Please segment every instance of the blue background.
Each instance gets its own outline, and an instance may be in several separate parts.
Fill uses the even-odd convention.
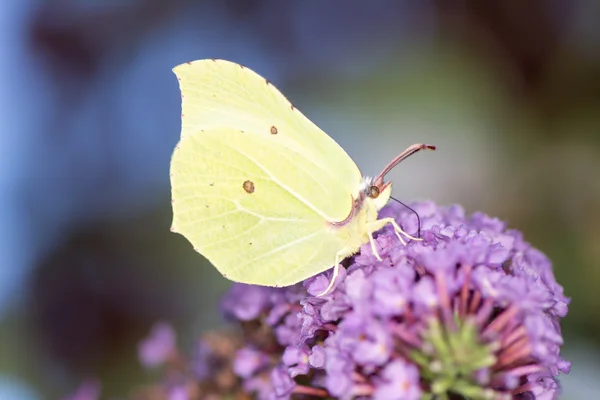
[[[575,362],[571,374],[562,378],[566,399],[586,399],[598,394],[600,303],[600,130],[600,3],[593,0],[518,1],[362,1],[328,2],[139,0],[118,2],[6,0],[0,4],[0,238],[0,399],[53,399],[72,391],[83,379],[101,378],[104,396],[126,396],[132,388],[152,378],[137,365],[136,345],[157,319],[174,322],[184,344],[199,333],[221,324],[217,310],[218,299],[229,284],[178,236],[170,233],[169,159],[180,132],[180,96],[172,66],[200,58],[223,58],[247,65],[272,81],[289,99],[347,150],[366,175],[373,175],[406,146],[419,141],[438,145],[438,152],[416,155],[389,174],[399,200],[432,199],[439,204],[461,203],[469,212],[482,211],[508,221],[554,261],[557,278],[573,301],[563,325],[566,339],[565,356]]]

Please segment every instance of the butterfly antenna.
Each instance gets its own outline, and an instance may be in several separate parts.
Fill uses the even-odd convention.
[[[418,223],[418,238],[421,238],[421,223],[419,214],[412,208],[407,205],[399,200],[393,197],[390,198],[392,199],[411,211],[416,215]]]

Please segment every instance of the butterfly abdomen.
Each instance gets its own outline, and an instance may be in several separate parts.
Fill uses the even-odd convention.
[[[362,245],[369,242],[367,224],[377,219],[377,209],[370,198],[366,198],[361,202],[356,205],[351,216],[345,221],[334,223],[329,223],[328,228],[338,239],[342,245],[346,257],[356,253]]]

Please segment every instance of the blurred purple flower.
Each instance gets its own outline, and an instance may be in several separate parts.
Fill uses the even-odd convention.
[[[198,340],[194,349],[193,350],[189,368],[194,377],[199,380],[203,380],[209,378],[211,373],[211,368],[209,360],[213,354],[213,350],[206,341],[202,340]]]
[[[280,399],[280,398],[287,399],[292,393],[295,386],[295,382],[294,381],[288,372],[287,369],[282,366],[276,366],[272,371],[270,377],[273,387],[274,396],[270,396],[273,398]]]
[[[241,378],[246,379],[256,374],[256,372],[269,365],[269,359],[267,355],[260,351],[248,348],[242,348],[237,352],[232,370]]]
[[[243,385],[244,390],[248,393],[253,393],[257,399],[271,399],[272,395],[274,391],[271,377],[267,375],[257,375],[248,379],[244,380]]]
[[[288,367],[289,374],[292,378],[298,375],[306,375],[309,371],[309,352],[307,348],[301,347],[296,347],[288,346],[284,351],[282,357],[282,361],[285,366]]]
[[[235,284],[222,303],[225,315],[241,323],[247,333],[254,331],[255,338],[272,331],[273,339],[260,344],[246,341],[246,350],[238,352],[237,363],[252,352],[254,360],[272,360],[238,373],[248,391],[254,387],[258,398],[270,398],[268,386],[280,398],[303,395],[340,398],[369,397],[381,399],[417,399],[423,394],[444,398],[450,395],[474,398],[556,398],[559,391],[555,376],[560,372],[567,373],[571,365],[558,355],[562,342],[559,320],[566,315],[569,301],[554,278],[549,260],[523,240],[519,231],[507,230],[503,222],[480,213],[467,218],[459,206],[439,208],[432,202],[412,204],[421,217],[422,241],[413,241],[403,246],[388,227],[376,236],[383,262],[372,256],[370,244],[365,244],[338,279],[335,290],[323,297],[314,297],[329,284],[331,270],[291,287],[278,289]],[[416,218],[406,210],[392,203],[381,211],[381,217],[393,217],[409,232],[417,231]]]
[[[402,360],[395,360],[387,365],[380,374],[382,381],[377,387],[373,394],[374,400],[417,400],[421,398],[421,390],[419,384],[419,371],[415,366]]]
[[[176,336],[172,327],[168,323],[160,322],[153,326],[150,335],[139,344],[138,349],[139,358],[142,364],[146,367],[154,367],[162,365],[164,363],[176,353]]]
[[[187,357],[175,347],[175,336],[167,334],[171,329],[167,324],[157,324],[152,330],[148,338],[143,340],[140,347],[144,344],[150,347],[155,344],[158,348],[170,349],[170,351],[155,352],[161,354],[168,354],[168,357],[149,357],[154,361],[161,358],[161,363],[152,362],[148,363],[141,357],[142,363],[145,367],[154,367],[159,364],[163,373],[161,381],[155,384],[143,387],[134,393],[133,399],[182,400],[210,400],[222,398],[224,394],[231,395],[236,398],[243,399],[249,398],[244,394],[250,391],[243,388],[247,385],[253,391],[258,389],[257,371],[263,370],[267,376],[270,372],[271,360],[262,352],[249,350],[242,347],[242,343],[238,334],[226,330],[215,332],[209,332],[197,339],[190,356]],[[271,380],[263,378],[265,388],[272,390]],[[166,343],[172,343],[174,346],[167,346]],[[244,379],[238,376],[249,377]]]
[[[65,400],[98,400],[100,397],[101,388],[100,383],[96,380],[87,380],[78,387],[75,392],[62,399]]]
[[[230,296],[223,299],[222,309],[226,311],[224,317],[237,321],[245,321],[252,320],[259,317],[259,313],[265,309],[269,304],[269,292],[258,286],[233,286],[230,291]]]
[[[184,385],[178,385],[171,387],[168,391],[168,400],[190,400],[189,391],[188,387]]]

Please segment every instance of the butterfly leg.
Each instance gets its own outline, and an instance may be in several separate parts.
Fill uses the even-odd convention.
[[[382,219],[382,221],[386,221],[388,223],[393,224],[392,225],[397,236],[404,245],[406,245],[406,242],[402,239],[400,235],[404,235],[406,237],[411,240],[420,241],[424,240],[421,238],[417,238],[410,235],[400,228],[400,227],[393,218],[386,218]]]
[[[336,255],[335,264],[333,274],[330,282],[327,288],[321,293],[315,296],[317,297],[321,297],[331,292],[339,275],[339,274],[341,267],[340,260],[341,262],[341,254],[339,251]]]
[[[390,224],[393,226],[395,234],[403,245],[407,244],[405,240],[401,235],[402,235],[412,240],[420,241],[423,239],[413,237],[400,228],[399,226],[393,218],[385,218],[374,221],[367,225],[367,228],[372,248],[375,249],[374,240],[371,234],[383,228],[385,225]],[[374,253],[379,261],[380,259],[374,251]]]
[[[373,255],[377,258],[378,261],[382,261],[381,257],[379,255],[376,247],[376,243],[373,237],[373,232],[374,232],[380,229],[381,228],[374,229],[370,229],[370,226],[367,226],[367,232],[369,237],[369,241],[371,246]]]

